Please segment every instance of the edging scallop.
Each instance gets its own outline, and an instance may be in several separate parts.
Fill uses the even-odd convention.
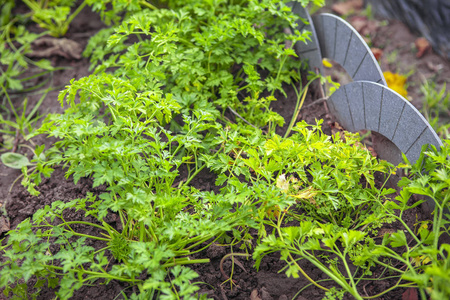
[[[312,38],[307,44],[298,42],[295,46],[295,50],[301,59],[309,60],[309,68],[314,71],[323,72],[322,61],[323,56],[337,62],[344,68],[354,81],[341,87],[327,100],[332,114],[345,129],[354,132],[366,129],[380,133],[396,146],[399,150],[404,153],[411,163],[415,163],[419,157],[422,146],[428,144],[441,148],[443,144],[433,129],[421,114],[410,102],[388,87],[380,67],[367,44],[355,29],[347,22],[333,14],[319,14],[311,18],[306,10],[298,3],[293,3],[292,11],[302,18],[310,21],[309,25],[299,25],[299,30],[304,28],[312,31]],[[391,157],[398,157],[398,155],[387,155],[387,160]],[[396,151],[391,148],[386,151]],[[390,161],[397,164],[399,161]]]

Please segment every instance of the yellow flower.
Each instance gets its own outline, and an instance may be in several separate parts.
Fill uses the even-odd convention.
[[[405,98],[407,97],[407,91],[405,87],[406,82],[407,78],[406,76],[396,73],[392,73],[388,71],[383,73],[384,76],[386,80],[388,87],[395,91],[399,94]]]

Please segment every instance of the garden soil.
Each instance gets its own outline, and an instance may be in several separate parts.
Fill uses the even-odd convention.
[[[200,282],[201,292],[214,299],[222,299],[283,300],[287,299],[308,300],[321,299],[325,293],[313,285],[305,278],[289,278],[281,271],[285,264],[280,261],[278,254],[269,255],[264,258],[258,271],[254,267],[254,260],[241,256],[229,257],[223,261],[223,273],[220,269],[220,263],[224,256],[230,252],[245,253],[237,246],[233,248],[215,245],[206,250],[198,253],[192,258],[210,258],[210,263],[191,266],[200,275],[195,281]],[[85,197],[88,191],[98,195],[106,189],[101,186],[93,189],[91,179],[83,178],[75,185],[71,177],[66,179],[64,169],[56,169],[50,179],[45,179],[37,189],[42,193],[36,197],[29,195],[17,179],[21,174],[20,170],[9,169],[0,164],[0,204],[5,213],[0,218],[0,239],[5,238],[7,229],[13,229],[22,221],[32,216],[35,211],[58,200],[65,201]],[[412,35],[405,26],[397,22],[393,22],[377,29],[373,43],[384,48],[385,53],[393,51],[403,51],[395,62],[398,69],[414,66],[417,70],[408,89],[415,105],[421,106],[418,87],[422,80],[416,76],[434,76],[441,85],[450,75],[449,62],[430,51],[419,59],[408,49],[417,36]],[[61,88],[69,83],[72,78],[79,78],[89,74],[89,63],[87,59],[67,59],[56,53],[49,58],[55,67],[65,67],[53,74],[53,85]],[[324,132],[329,134],[340,129],[329,114],[324,101],[314,101],[322,97],[320,91],[316,90],[309,94],[299,117],[312,125],[316,119],[324,119]],[[86,9],[74,19],[66,38],[77,42],[83,49],[89,38],[104,26],[96,15]],[[112,281],[106,286],[98,282],[98,285],[86,286],[75,292],[73,299],[124,299],[120,291],[130,295],[134,290],[122,282]],[[292,117],[296,98],[293,90],[286,89],[288,97],[279,96],[273,108],[288,120]],[[388,281],[367,281],[360,292],[364,295],[371,296],[384,291],[395,283]],[[58,89],[49,94],[39,110],[41,115],[51,112],[62,112],[63,108],[57,100]],[[203,170],[191,184],[203,190],[214,190],[215,175]],[[324,280],[321,284],[326,287],[333,286],[318,269],[303,261],[298,262],[309,276],[316,281]],[[412,300],[418,294],[413,290],[398,289],[385,295],[381,299],[395,299]],[[426,219],[430,213],[419,206],[407,216],[407,221],[410,225],[418,219]],[[30,107],[39,100],[39,95],[24,95],[16,94],[12,99],[18,107],[25,97],[29,98]],[[79,220],[94,221],[85,217],[81,212],[70,211],[65,215],[66,221]],[[52,289],[44,289],[37,299],[53,299],[55,295]],[[39,136],[33,139],[33,143],[50,145],[53,141]],[[83,228],[79,227],[78,231],[96,236],[95,228]],[[111,215],[107,221],[111,226],[119,226],[115,216]],[[31,153],[24,147],[19,147],[19,152],[31,157]],[[392,66],[382,60],[382,67],[392,70]],[[373,277],[379,276],[382,270],[374,270]],[[94,242],[91,246],[97,248],[105,246]],[[444,66],[438,70],[429,70],[434,66]],[[30,31],[38,31],[38,28],[30,27]],[[232,282],[226,278],[232,273]],[[7,299],[0,293],[0,300]],[[256,246],[256,235],[252,245]],[[17,145],[25,142],[18,140]],[[395,224],[391,224],[391,228],[395,228]]]

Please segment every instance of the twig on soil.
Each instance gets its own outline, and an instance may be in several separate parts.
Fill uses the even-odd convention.
[[[258,129],[257,127],[249,122],[245,119],[238,113],[232,109],[233,108],[228,107],[229,110],[238,117],[246,123],[256,129]]]
[[[221,290],[221,294],[223,298],[223,300],[228,300],[228,297],[227,299],[225,291],[222,286],[220,286]]]
[[[321,96],[322,97],[318,100],[325,99],[329,98],[325,96],[325,93],[322,85],[320,83],[319,85],[319,89]],[[327,105],[325,101],[324,104],[324,106],[327,114],[329,114],[329,110]],[[316,70],[316,74],[319,74],[320,72],[317,68]]]
[[[13,153],[15,153],[17,150],[19,142],[19,129],[16,129],[16,133],[14,141],[12,150],[10,151]]]
[[[369,295],[366,290],[366,286],[370,284],[372,282],[369,282],[364,285],[363,286],[363,290],[366,295],[366,297],[369,297]]]
[[[174,188],[181,186],[179,185],[181,184],[185,182],[186,182],[187,178],[183,179],[177,182],[173,183],[171,187]]]
[[[303,109],[311,107],[320,103],[324,101],[328,100],[328,97],[324,97],[326,98],[322,98],[315,100],[311,103],[303,107]]]
[[[251,254],[243,253],[229,253],[222,258],[220,262],[220,270],[222,274],[228,281],[231,278],[224,272],[223,268],[223,264],[226,258],[230,257],[232,258],[232,262],[237,264],[244,272],[248,273],[242,264],[237,260],[235,260],[233,256],[240,256],[249,257],[250,255]]]

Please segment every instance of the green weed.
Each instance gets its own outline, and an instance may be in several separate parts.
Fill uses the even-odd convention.
[[[422,111],[426,119],[434,129],[438,135],[442,138],[447,139],[450,137],[450,131],[449,133],[450,124],[447,124],[450,117],[450,111],[449,107],[450,103],[450,95],[446,89],[446,83],[442,86],[441,90],[437,90],[435,82],[426,81],[421,85],[420,90],[424,97]]]

